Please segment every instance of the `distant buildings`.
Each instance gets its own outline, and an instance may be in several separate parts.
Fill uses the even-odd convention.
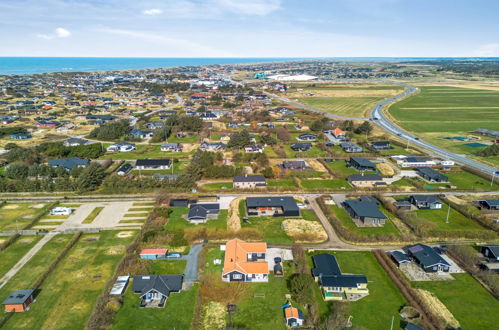
[[[264,176],[262,175],[241,175],[239,176],[235,176],[233,179],[233,184],[234,188],[243,189],[247,189],[259,187],[265,187],[266,185],[266,181]]]

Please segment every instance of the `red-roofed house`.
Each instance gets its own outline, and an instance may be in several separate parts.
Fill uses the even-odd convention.
[[[267,249],[267,243],[249,243],[239,239],[234,239],[227,242],[226,246],[222,279],[229,282],[235,281],[254,282],[268,282],[268,264],[265,260]]]
[[[167,249],[145,249],[140,252],[140,258],[143,259],[154,259],[152,260],[158,259],[162,259],[166,258],[166,255],[168,251]]]
[[[331,131],[331,134],[336,138],[345,137],[346,135],[346,131],[344,131],[339,128],[335,128],[335,129]]]

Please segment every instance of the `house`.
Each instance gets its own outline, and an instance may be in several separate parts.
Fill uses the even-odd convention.
[[[409,197],[409,202],[414,205],[419,209],[441,209],[443,205],[443,204],[436,196],[432,195],[413,195]]]
[[[154,260],[161,259],[165,259],[168,252],[168,250],[166,249],[143,249],[140,253],[140,258],[143,259],[149,259]]]
[[[369,291],[367,287],[367,279],[364,275],[344,274],[342,273],[335,257],[327,252],[312,256],[314,267],[312,270],[312,274],[315,280],[319,284],[325,301],[334,300],[340,301],[343,300],[357,300],[369,295]]]
[[[11,134],[9,137],[9,139],[14,140],[20,140],[31,139],[32,137],[33,136],[29,133],[14,133],[16,134]]]
[[[74,168],[75,167],[85,167],[89,165],[91,160],[75,157],[72,158],[66,159],[54,159],[48,160],[48,165],[54,167],[62,167],[66,169],[66,170],[70,170]]]
[[[375,226],[384,225],[386,221],[387,217],[378,209],[378,201],[372,197],[363,196],[356,200],[346,200],[343,204],[344,207],[353,219],[359,221],[355,223],[359,224],[366,226]]]
[[[35,123],[35,126],[40,127],[56,127],[61,124],[57,121],[45,120],[40,120]]]
[[[181,199],[171,199],[169,203],[169,206],[172,207],[185,207],[196,202],[192,200],[180,198]]]
[[[485,246],[481,246],[481,253],[491,262],[499,262],[499,245],[483,245]]]
[[[132,151],[136,149],[135,145],[130,143],[124,142],[118,142],[114,144],[106,148],[108,149],[105,149],[109,152],[128,152]]]
[[[381,176],[377,174],[352,174],[354,175],[350,175],[347,179],[350,184],[354,187],[377,187],[386,186],[387,184],[383,180]]]
[[[160,121],[158,122],[150,122],[145,125],[149,130],[157,130],[163,127],[164,127],[165,123]]]
[[[291,149],[294,151],[300,152],[304,152],[310,150],[312,146],[312,144],[310,143],[296,143],[291,145]]]
[[[88,140],[79,138],[67,138],[63,143],[63,145],[67,147],[71,147],[83,145],[88,145],[94,143]]]
[[[72,213],[72,209],[69,207],[55,207],[50,211],[50,215],[67,216],[68,216]]]
[[[248,145],[250,146],[245,146],[244,149],[246,153],[263,153],[264,149],[262,146],[256,145]]]
[[[246,197],[246,204],[247,214],[250,216],[286,216],[284,217],[298,216],[300,215],[299,208],[294,198],[287,196],[281,197]]]
[[[348,132],[341,130],[340,128],[336,128],[333,130],[331,130],[331,134],[337,139],[344,139],[346,137],[346,133]]]
[[[181,152],[183,148],[181,144],[179,143],[166,143],[161,145],[160,150],[164,152]]]
[[[302,171],[308,169],[308,164],[306,161],[302,160],[297,160],[295,161],[283,161],[281,164],[281,166],[283,170],[296,171]]]
[[[389,141],[375,141],[377,142],[372,142],[370,143],[371,147],[377,151],[388,150],[393,149]]]
[[[233,179],[233,184],[234,188],[244,189],[247,188],[265,187],[266,185],[266,181],[264,176],[262,175],[238,175],[240,176],[235,176]]]
[[[202,113],[198,116],[203,120],[215,120],[219,119],[220,116],[215,113],[210,111],[207,111]]]
[[[139,170],[155,170],[170,169],[172,164],[170,159],[138,159],[135,164],[135,168]]]
[[[390,252],[389,253],[391,257],[397,264],[399,266],[405,263],[409,263],[413,261],[404,253],[405,252],[395,250]]]
[[[350,153],[357,153],[362,152],[363,149],[355,143],[351,142],[343,142],[339,144],[341,145],[340,146],[345,152]]]
[[[376,166],[369,160],[365,158],[355,157],[351,157],[348,162],[346,166],[354,168],[359,171],[376,171]]]
[[[410,210],[412,206],[412,203],[408,200],[400,200],[393,203],[393,204],[397,209],[402,210]]]
[[[407,254],[416,260],[425,272],[449,272],[451,265],[444,259],[432,248],[426,245],[420,244],[417,244],[406,247]]]
[[[122,276],[117,276],[115,283],[113,285],[109,294],[111,296],[120,296],[124,293],[127,286],[129,282],[130,277],[129,275],[126,275]]]
[[[35,290],[31,289],[24,289],[20,290],[15,290],[2,302],[5,307],[5,312],[23,312],[28,310],[31,303],[35,301],[34,294]]]
[[[225,248],[224,265],[222,275],[222,280],[228,282],[268,282],[268,264],[265,260],[267,249],[267,244],[263,242],[254,242],[250,243],[236,238],[231,240],[226,243]]]
[[[111,115],[104,115],[90,114],[86,116],[86,120],[95,120],[104,122],[113,121],[118,117]]]
[[[222,133],[220,136],[220,141],[229,142],[231,138],[232,134],[228,133]]]
[[[296,327],[300,327],[302,326],[304,321],[304,317],[302,311],[294,307],[290,306],[285,308],[284,307],[284,311],[286,326],[292,328]]]
[[[435,183],[444,182],[448,182],[448,177],[429,167],[416,167],[415,169],[418,175],[430,182],[437,182]]]
[[[146,131],[138,129],[132,129],[129,134],[131,136],[138,139],[143,139],[150,138],[153,136],[154,132],[152,131]]]
[[[200,145],[199,149],[203,151],[215,152],[216,151],[221,151],[225,150],[226,146],[225,144],[221,142],[213,143],[208,142],[204,142]]]
[[[411,156],[403,156],[398,158],[400,159],[396,162],[402,167],[428,167],[435,166],[436,162],[431,159],[427,157]]]
[[[204,203],[202,204],[191,204],[189,210],[187,217],[188,221],[195,224],[204,223],[211,219],[217,219],[220,209],[220,204],[216,203]]]
[[[317,134],[305,133],[301,134],[297,137],[298,142],[299,141],[316,141],[318,136]]]
[[[482,208],[490,210],[499,210],[499,199],[488,199],[486,200],[477,200],[476,203]]]
[[[123,165],[118,169],[117,173],[118,175],[123,176],[125,175],[133,169],[133,166],[130,164],[128,163]]]
[[[164,307],[165,303],[172,292],[178,292],[182,289],[183,279],[183,275],[136,275],[133,279],[133,283],[132,288],[134,293],[140,294],[141,302],[139,307]]]
[[[416,324],[409,322],[404,326],[403,330],[425,330],[424,328]]]

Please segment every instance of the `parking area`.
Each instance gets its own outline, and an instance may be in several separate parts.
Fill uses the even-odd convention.
[[[269,263],[268,264],[269,271],[273,271],[274,264],[274,258],[279,257],[280,257],[282,261],[293,260],[293,258],[292,251],[289,249],[275,248],[268,248],[267,251],[265,260]]]

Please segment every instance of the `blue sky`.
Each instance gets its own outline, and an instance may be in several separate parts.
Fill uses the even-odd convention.
[[[499,1],[495,0],[249,0],[164,0],[160,1],[114,0],[0,0],[0,56],[110,56],[133,57],[340,57],[355,56],[360,57],[383,56],[393,57],[466,56],[499,56]]]

